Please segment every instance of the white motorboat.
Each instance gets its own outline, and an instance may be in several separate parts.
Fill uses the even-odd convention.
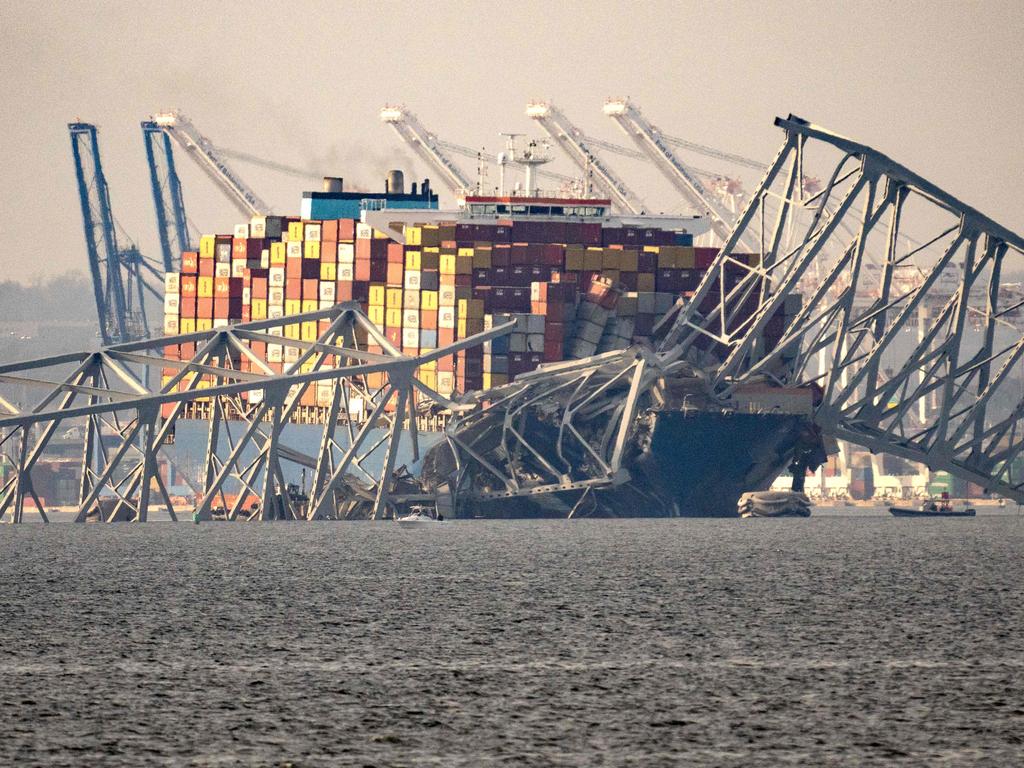
[[[416,506],[412,508],[409,514],[397,518],[397,521],[400,525],[410,527],[428,525],[432,525],[443,521],[443,517],[439,515],[433,508]]]

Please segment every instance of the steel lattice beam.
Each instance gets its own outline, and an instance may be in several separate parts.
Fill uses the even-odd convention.
[[[23,521],[26,498],[32,499],[45,520],[45,511],[32,486],[33,469],[62,425],[84,422],[85,432],[77,520],[99,513],[104,520],[146,520],[154,502],[174,515],[171,500],[157,470],[160,453],[187,404],[199,401],[211,405],[206,455],[195,511],[204,516],[222,503],[230,520],[243,514],[265,518],[321,517],[336,512],[340,499],[357,497],[369,500],[373,517],[388,515],[395,455],[404,430],[415,440],[417,405],[435,403],[443,407],[455,405],[414,378],[419,367],[512,331],[511,322],[414,358],[398,352],[354,303],[310,313],[232,326],[228,328],[109,346],[95,353],[74,353],[0,366],[0,378],[40,389],[45,393],[32,409],[20,409],[0,400],[0,449],[17,469],[13,478],[0,488],[0,520]],[[295,412],[305,391],[321,382],[331,385],[331,401],[317,456],[308,456],[286,444],[282,431]],[[314,472],[311,503],[304,513],[294,507],[286,490],[281,460],[302,464]],[[278,374],[247,343],[266,340],[299,350],[298,359]],[[283,324],[326,320],[327,327],[315,342],[302,342],[269,333]],[[195,343],[197,353],[187,362],[164,357],[164,346]],[[383,471],[374,474],[362,464],[382,444],[386,455]],[[350,405],[358,397],[370,413],[355,432]],[[149,389],[142,381],[158,381],[163,368],[178,369],[160,388]],[[40,373],[74,364],[72,373],[45,379]],[[127,365],[156,369],[153,375],[139,379],[128,370]],[[374,391],[368,385],[367,374],[382,374],[386,383]],[[243,355],[253,363],[246,372],[236,366]],[[384,354],[366,351],[367,342],[382,348]],[[244,510],[246,497],[260,501]],[[235,502],[227,504],[227,494],[237,491]],[[379,430],[385,430],[383,438],[370,439]],[[359,483],[348,471],[359,472]]]
[[[1024,502],[1024,467],[1020,467],[1024,397],[1008,386],[1011,372],[1024,356],[1024,337],[995,332],[1020,308],[1020,301],[1000,292],[1000,274],[1024,263],[1024,239],[878,151],[791,116],[775,123],[786,132],[785,142],[690,302],[680,312],[662,344],[663,353],[683,354],[713,368],[712,385],[725,398],[740,385],[761,378],[789,387],[814,385],[821,391],[815,419],[825,431],[877,452],[885,452],[943,470]],[[799,182],[812,164],[829,168],[822,191],[809,195]],[[759,244],[760,264],[732,256],[740,240]],[[897,277],[909,265],[915,265],[921,277],[909,284]],[[815,274],[815,289],[800,301],[800,282]],[[917,333],[914,345],[905,343],[910,333]]]

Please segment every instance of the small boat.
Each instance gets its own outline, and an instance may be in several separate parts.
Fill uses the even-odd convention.
[[[397,522],[402,526],[411,527],[436,524],[444,520],[443,516],[437,513],[434,508],[423,506],[412,506],[408,515],[397,518]]]
[[[973,507],[965,506],[959,509],[954,509],[947,496],[938,501],[930,500],[925,502],[918,508],[892,506],[888,507],[891,515],[898,517],[976,517],[976,511]]]

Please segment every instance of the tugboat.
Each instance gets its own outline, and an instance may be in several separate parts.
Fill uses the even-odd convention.
[[[928,500],[922,503],[921,507],[917,509],[908,507],[890,506],[889,510],[892,515],[898,517],[976,517],[976,509],[965,505],[962,509],[954,509],[950,501],[948,492],[943,492],[939,500]]]

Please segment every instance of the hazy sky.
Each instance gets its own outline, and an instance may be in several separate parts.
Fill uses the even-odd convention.
[[[630,96],[665,132],[767,161],[783,138],[771,119],[791,112],[880,149],[1012,228],[1024,231],[1024,54],[1024,2],[742,3],[451,3],[22,2],[0,1],[0,278],[26,280],[87,266],[66,123],[76,119],[97,123],[115,216],[147,254],[159,256],[139,121],[156,110],[179,107],[217,144],[299,166],[330,169],[347,180],[377,187],[389,165],[424,174],[377,116],[383,103],[404,103],[441,136],[461,144],[499,148],[498,131],[538,133],[523,112],[528,99],[549,98],[589,133],[608,140],[626,141],[600,108],[606,96]],[[205,231],[227,231],[241,217],[189,162],[181,161],[187,213]],[[236,169],[279,213],[295,213],[304,182],[239,163]],[[615,160],[632,187],[669,209],[672,196],[648,166]]]

